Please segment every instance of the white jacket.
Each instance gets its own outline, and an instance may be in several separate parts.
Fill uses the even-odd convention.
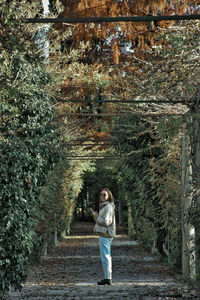
[[[114,237],[116,234],[116,230],[115,211],[115,206],[113,203],[107,202],[104,202],[100,203],[100,209],[99,214],[95,221],[96,223],[94,229],[95,234],[106,237]]]

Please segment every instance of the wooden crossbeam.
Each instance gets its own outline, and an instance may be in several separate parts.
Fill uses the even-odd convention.
[[[78,139],[79,138],[72,140],[68,141],[71,143],[72,142],[110,142],[110,139],[101,139],[97,140],[99,139],[94,140],[90,139],[80,139],[82,138]]]
[[[68,146],[88,146],[86,147],[91,146],[109,146],[113,144],[111,143],[96,143],[88,144],[90,143],[85,144],[81,143],[76,143],[78,144],[65,144]]]
[[[124,117],[136,116],[145,117],[153,117],[170,116],[182,116],[185,114],[175,113],[120,113],[115,112],[111,113],[101,113],[97,114],[93,113],[66,113],[59,116],[58,117],[58,118],[70,116],[85,117],[97,117],[95,118],[104,117],[111,117],[115,116]]]
[[[139,16],[119,17],[95,17],[75,18],[26,18],[21,20],[25,23],[69,23],[67,24],[74,23],[94,23],[115,22],[149,22],[153,21],[178,20],[195,20],[200,19],[200,14],[193,14],[191,15],[180,15],[166,16],[168,15],[160,16]]]
[[[95,156],[91,155],[90,157],[90,155],[86,156],[76,155],[78,156],[65,156],[68,158],[75,158],[73,159],[82,158],[94,158],[92,159],[101,158],[121,158],[118,156],[105,156],[99,155],[101,156]]]
[[[115,160],[119,160],[119,157],[115,157],[111,158],[107,157],[102,157],[100,158],[70,158],[67,160],[75,160],[82,161],[80,160],[84,161],[99,160],[103,159],[106,160],[104,159]]]
[[[145,103],[149,104],[154,103],[165,103],[176,104],[180,104],[180,103],[184,104],[187,102],[184,100],[126,100],[122,99],[118,100],[108,100],[104,99],[98,100],[84,99],[86,100],[76,99],[58,99],[59,102],[70,103],[83,103],[87,104],[87,103],[91,104],[96,103],[100,104],[103,103],[122,103],[126,104],[137,103],[135,104],[141,103]]]

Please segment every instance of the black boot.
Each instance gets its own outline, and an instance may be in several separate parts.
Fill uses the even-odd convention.
[[[100,281],[96,284],[101,285],[112,285],[112,280],[110,279],[104,279]]]

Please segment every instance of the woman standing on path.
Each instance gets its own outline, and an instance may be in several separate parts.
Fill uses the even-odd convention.
[[[115,208],[113,195],[109,189],[105,188],[101,192],[99,196],[99,206],[100,210],[98,215],[98,212],[92,212],[93,217],[96,223],[95,226],[94,231],[99,237],[100,255],[102,263],[104,274],[104,279],[98,282],[98,285],[106,285],[104,284],[111,285],[112,283],[112,266],[111,249],[111,245],[113,238],[116,234],[116,229],[115,214],[114,210]]]

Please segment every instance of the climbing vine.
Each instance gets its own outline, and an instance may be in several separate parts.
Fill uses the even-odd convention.
[[[35,235],[32,214],[33,208],[37,202],[40,192],[40,188],[45,182],[47,173],[57,161],[59,156],[59,134],[54,122],[54,117],[53,100],[47,88],[51,81],[50,75],[44,69],[36,54],[37,50],[34,45],[25,41],[24,33],[19,22],[9,18],[11,13],[7,6],[3,6],[2,17],[2,22],[0,28],[1,34],[0,39],[1,47],[0,60],[1,64],[0,85],[0,171],[1,175],[0,182],[0,217],[1,221],[0,226],[0,250],[1,254],[0,263],[0,290],[5,291],[9,290],[10,286],[20,289],[21,283],[25,278],[30,255],[32,252]]]
[[[119,183],[121,186],[123,204],[127,213],[125,217],[126,218],[131,207],[131,214],[133,235],[144,243],[147,248],[151,249],[155,246],[158,253],[163,256],[167,256],[171,263],[180,267],[181,262],[180,259],[181,244],[180,233],[181,227],[180,204],[179,160],[180,156],[179,144],[177,140],[177,135],[171,135],[169,139],[165,139],[159,135],[161,131],[151,120],[143,120],[137,117],[123,120],[117,120],[117,124],[113,131],[113,142],[116,149],[123,159],[119,167]],[[120,131],[116,134],[115,129],[120,127]],[[129,126],[129,131],[124,130]]]

